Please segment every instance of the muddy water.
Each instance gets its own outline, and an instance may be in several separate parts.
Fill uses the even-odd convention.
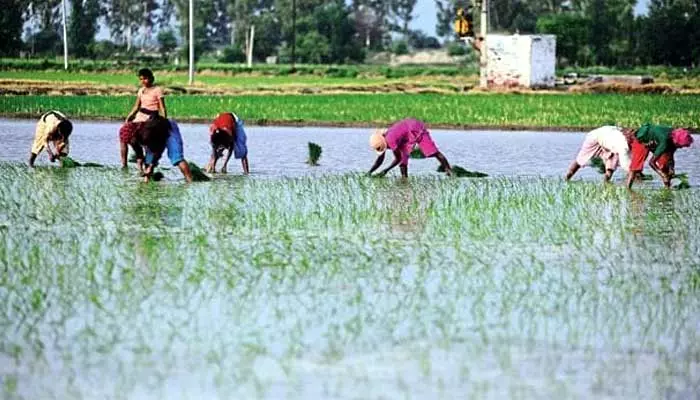
[[[334,174],[367,171],[374,161],[374,154],[367,145],[369,130],[352,128],[281,127],[247,127],[250,163],[253,175],[271,177]],[[471,131],[467,132],[436,130],[433,135],[435,141],[451,163],[493,175],[522,176],[562,176],[582,142],[583,133],[538,132]],[[77,160],[114,165],[119,164],[117,134],[120,124],[76,121],[70,155]],[[0,161],[26,161],[34,130],[34,121],[0,120],[0,137],[4,144],[0,151]],[[206,164],[209,155],[208,126],[200,124],[181,124],[186,158],[200,165]],[[677,152],[677,169],[688,173],[693,177],[700,177],[700,146]],[[319,168],[310,168],[305,164],[308,142],[315,142],[322,146],[323,152]],[[432,174],[438,164],[435,160],[411,160],[409,174]],[[578,176],[596,180],[600,176],[592,169],[583,169]],[[231,160],[229,169],[230,173],[240,173],[240,166],[236,160]],[[617,171],[617,179],[622,179],[623,172]],[[45,155],[39,162],[49,163]]]

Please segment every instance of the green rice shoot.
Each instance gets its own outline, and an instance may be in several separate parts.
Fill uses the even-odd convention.
[[[488,174],[476,171],[470,171],[458,165],[452,165],[451,167],[452,171],[452,175],[456,177],[473,178],[477,178],[488,177]],[[439,172],[444,173],[445,169],[440,165],[437,170]]]
[[[309,156],[307,162],[310,165],[315,166],[319,165],[318,162],[320,158],[322,153],[322,149],[321,146],[315,143],[311,142],[308,143]]]

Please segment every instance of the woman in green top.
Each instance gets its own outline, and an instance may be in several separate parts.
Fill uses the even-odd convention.
[[[649,162],[649,166],[660,175],[665,187],[669,187],[674,174],[674,154],[677,148],[689,147],[692,143],[693,139],[688,130],[683,128],[673,128],[669,126],[657,125],[646,123],[639,128],[631,139],[630,147],[631,153],[631,159],[630,170],[627,181],[628,188],[631,188],[633,183],[637,177],[642,171],[646,160],[651,151],[653,155]]]

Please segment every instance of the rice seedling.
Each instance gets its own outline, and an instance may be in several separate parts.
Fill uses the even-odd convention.
[[[457,177],[476,178],[484,177],[488,177],[488,174],[476,171],[470,171],[460,166],[456,165],[451,166],[453,176]],[[437,168],[437,172],[445,173],[445,169],[441,165]]]
[[[688,189],[691,187],[689,183],[687,174],[686,173],[682,173],[680,174],[676,174],[672,177],[675,179],[679,179],[680,181],[678,184],[674,185],[674,188],[679,189]]]
[[[432,126],[465,126],[498,127],[509,126],[586,128],[598,126],[609,121],[616,121],[623,126],[637,126],[646,121],[682,126],[697,127],[697,118],[692,112],[700,107],[700,95],[669,95],[665,96],[643,95],[534,95],[519,96],[504,94],[489,94],[451,95],[429,94],[414,95],[408,94],[340,94],[307,96],[302,95],[168,96],[168,107],[179,120],[210,120],[211,109],[237,109],[252,124],[315,122],[330,124],[357,124],[362,123],[387,124],[410,115],[425,121]],[[122,118],[132,105],[133,99],[127,96],[28,96],[0,96],[0,115],[9,116],[17,115],[32,116],[42,109],[60,109],[75,118]]]
[[[0,163],[0,334],[0,357],[4,357],[4,397],[237,397],[354,397],[359,386],[368,397],[432,397],[436,393],[468,393],[475,397],[593,397],[602,392],[608,397],[665,397],[672,388],[681,398],[694,395],[700,340],[697,327],[700,304],[697,266],[700,262],[700,191],[630,191],[587,182],[570,186],[558,179],[528,177],[455,180],[432,176],[371,180],[358,174],[315,177],[230,179],[194,185],[133,185],[118,168],[29,169],[25,165]]]
[[[193,181],[200,182],[210,181],[212,179],[207,175],[206,175],[202,169],[196,164],[193,162],[188,162],[189,167],[192,174],[192,177]]]
[[[101,168],[105,167],[101,164],[92,162],[83,162],[83,163],[76,161],[70,157],[66,156],[60,158],[61,167],[64,168],[88,167],[96,167]]]
[[[425,157],[422,152],[419,148],[415,147],[411,152],[410,154],[410,158],[413,159],[424,159]]]
[[[308,143],[308,147],[309,155],[307,161],[308,164],[314,166],[318,166],[318,162],[320,158],[322,153],[322,149],[321,146],[315,143],[311,142]]]

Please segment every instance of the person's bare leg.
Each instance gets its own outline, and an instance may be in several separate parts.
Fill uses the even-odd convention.
[[[177,165],[180,170],[185,178],[187,182],[192,182],[192,174],[188,164],[185,160],[181,161]]]
[[[249,174],[249,165],[247,156],[246,156],[241,159],[241,162],[244,174],[247,175]]]
[[[568,181],[571,179],[580,168],[581,166],[575,161],[573,161],[569,168],[565,177],[565,180]]]

